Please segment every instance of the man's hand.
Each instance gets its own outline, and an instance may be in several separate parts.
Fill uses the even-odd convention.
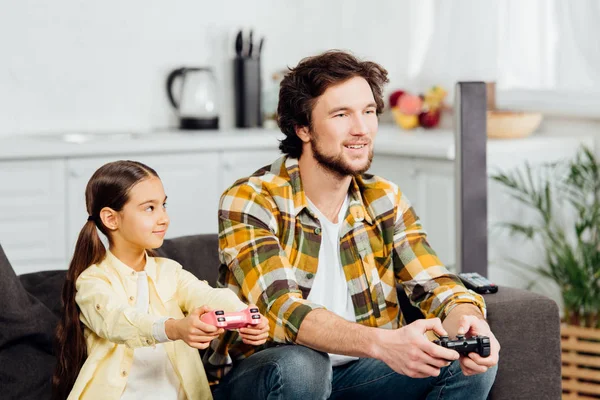
[[[451,361],[458,359],[459,355],[456,351],[434,344],[425,337],[426,332],[432,330],[440,336],[447,335],[439,318],[418,320],[397,330],[377,329],[377,334],[379,338],[375,356],[384,362],[398,373],[415,378],[421,378],[439,375],[441,368],[449,365]]]
[[[191,347],[199,349],[205,349],[209,346],[210,342],[224,332],[223,328],[219,328],[201,321],[200,316],[213,310],[207,306],[203,306],[195,309],[184,318],[176,320],[171,318],[165,322],[165,330],[169,339],[174,340],[182,340]]]
[[[261,322],[257,325],[244,328],[241,328],[238,330],[243,343],[253,345],[260,345],[265,343],[269,335],[269,322],[267,318],[261,315]]]
[[[472,352],[467,356],[460,356],[460,364],[464,375],[468,376],[486,372],[491,367],[497,364],[499,359],[500,344],[495,337],[486,321],[475,316],[469,315],[464,315],[460,317],[458,329],[458,334],[469,336],[481,335],[489,337],[490,341],[490,355],[487,357],[482,357],[476,353]]]

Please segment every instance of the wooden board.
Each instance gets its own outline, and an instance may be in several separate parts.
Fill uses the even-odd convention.
[[[562,325],[561,330],[562,364],[562,377],[563,399],[600,399],[600,329],[585,328],[568,325]]]

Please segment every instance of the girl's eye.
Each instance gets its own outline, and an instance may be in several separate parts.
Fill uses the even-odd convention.
[[[167,207],[167,203],[165,203],[167,202],[163,203],[163,208],[166,209]]]
[[[150,211],[150,212],[154,211],[154,206],[150,205],[152,206],[148,206],[145,211]]]

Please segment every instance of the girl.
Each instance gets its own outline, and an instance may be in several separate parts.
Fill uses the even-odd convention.
[[[247,308],[230,289],[214,289],[185,270],[176,261],[154,257],[150,250],[161,246],[169,224],[166,208],[166,195],[157,173],[146,165],[132,161],[118,161],[104,165],[94,173],[86,187],[86,205],[89,217],[79,235],[62,293],[63,313],[57,329],[58,361],[53,381],[54,398],[61,399],[127,399],[157,398],[164,399],[212,399],[211,393],[197,348],[203,349],[224,330],[201,322],[200,316],[212,309],[238,311]],[[253,328],[241,328],[239,332],[244,342],[255,345],[264,344],[268,335],[268,321],[263,317],[261,323]],[[97,228],[108,238],[109,250],[101,243]]]

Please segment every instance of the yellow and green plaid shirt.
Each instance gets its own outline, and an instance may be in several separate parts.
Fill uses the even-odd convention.
[[[221,264],[217,286],[231,288],[245,303],[255,303],[270,322],[270,338],[265,346],[294,343],[304,317],[314,309],[323,307],[307,300],[317,269],[321,235],[320,222],[309,209],[300,177],[298,161],[292,158],[282,157],[269,166],[262,168],[249,177],[236,181],[221,197],[219,211],[219,255]],[[476,304],[485,316],[485,304],[482,297],[464,287],[458,278],[446,269],[427,242],[426,235],[415,212],[406,198],[396,185],[379,177],[366,175],[354,177],[349,189],[349,207],[340,232],[340,257],[354,307],[357,323],[367,326],[394,329],[404,324],[396,292],[396,283],[401,284],[413,304],[421,309],[427,318],[436,317],[444,318],[453,307],[460,303]],[[227,332],[212,343],[204,357],[206,371],[215,379],[222,377],[236,361],[249,356],[260,348],[243,344],[235,332]]]

